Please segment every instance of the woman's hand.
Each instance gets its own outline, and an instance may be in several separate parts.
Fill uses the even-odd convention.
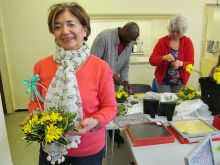
[[[82,135],[89,131],[92,131],[94,128],[94,130],[99,127],[99,120],[95,118],[91,118],[93,117],[89,118],[86,118],[80,122],[80,124],[76,126],[76,128],[78,131],[77,135]]]
[[[172,64],[171,64],[174,69],[177,69],[183,66],[183,62],[179,60],[175,60],[177,61],[172,62]]]
[[[22,120],[19,124],[20,127],[24,126],[28,121],[28,120],[32,118],[32,113],[28,113],[24,119],[25,120]]]
[[[175,59],[173,55],[172,54],[169,54],[165,55],[162,57],[163,61],[166,61],[171,62],[175,61]]]

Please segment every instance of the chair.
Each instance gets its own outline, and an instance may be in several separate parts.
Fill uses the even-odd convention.
[[[131,88],[134,94],[135,93],[145,93],[149,91],[152,91],[152,89],[150,85],[146,84],[130,84]]]

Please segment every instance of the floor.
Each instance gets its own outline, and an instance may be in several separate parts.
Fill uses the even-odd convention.
[[[38,165],[38,160],[39,144],[35,143],[33,143],[30,145],[28,145],[23,141],[22,136],[19,125],[18,124],[24,117],[26,113],[27,112],[15,112],[15,113],[8,115],[5,116],[6,123],[9,142],[11,153],[12,158],[14,165]],[[117,148],[117,144],[115,142],[113,160],[113,165],[129,165],[134,164],[130,162],[133,162],[131,154],[127,144],[126,143],[122,144],[120,144],[120,148]],[[111,139],[108,138],[107,148],[110,149],[111,145]],[[103,160],[103,165],[106,165],[106,159]],[[122,131],[121,135],[124,136],[124,134]],[[109,158],[107,161],[110,162]]]

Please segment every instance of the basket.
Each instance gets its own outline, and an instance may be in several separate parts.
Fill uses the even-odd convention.
[[[220,114],[220,85],[216,84],[212,77],[203,77],[199,79],[199,82],[201,86],[201,99],[209,106],[209,110],[213,113],[211,114],[214,115]]]

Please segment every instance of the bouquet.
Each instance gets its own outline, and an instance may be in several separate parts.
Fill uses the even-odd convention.
[[[75,113],[65,112],[65,110],[51,107],[48,111],[42,112],[40,112],[35,115],[23,126],[22,131],[24,135],[24,139],[27,143],[31,143],[34,141],[41,143],[45,143],[50,144],[54,142],[55,142],[66,145],[69,143],[65,136],[67,133],[72,132],[77,132],[77,131],[74,127],[74,122],[77,114]]]
[[[220,84],[220,66],[218,66],[215,70],[213,74],[213,79],[217,82],[215,83]]]
[[[121,103],[125,102],[126,98],[127,100],[128,94],[128,93],[123,90],[118,90],[120,91],[115,92],[116,101],[119,103]]]
[[[186,100],[191,100],[200,98],[200,97],[197,93],[195,89],[192,89],[194,88],[190,86],[186,86],[186,87],[180,90],[179,90],[178,94],[179,100],[183,101]]]
[[[43,89],[47,90],[45,87],[38,83],[39,76],[35,74],[31,80],[24,80],[20,83],[27,86],[26,93],[31,93],[31,100],[34,101],[34,96],[35,96],[39,105],[40,109],[36,114],[25,123],[21,129],[24,135],[23,139],[28,143],[37,142],[42,144],[42,148],[47,154],[48,152],[47,160],[51,162],[51,164],[55,164],[56,162],[59,164],[65,161],[64,155],[68,154],[67,153],[67,149],[73,148],[77,148],[80,141],[80,136],[75,136],[77,135],[72,136],[73,134],[79,132],[75,128],[75,122],[77,117],[77,113],[73,112],[69,112],[64,109],[60,107],[50,107],[44,112],[39,101],[44,102],[44,101],[36,87],[38,85],[42,87]]]

